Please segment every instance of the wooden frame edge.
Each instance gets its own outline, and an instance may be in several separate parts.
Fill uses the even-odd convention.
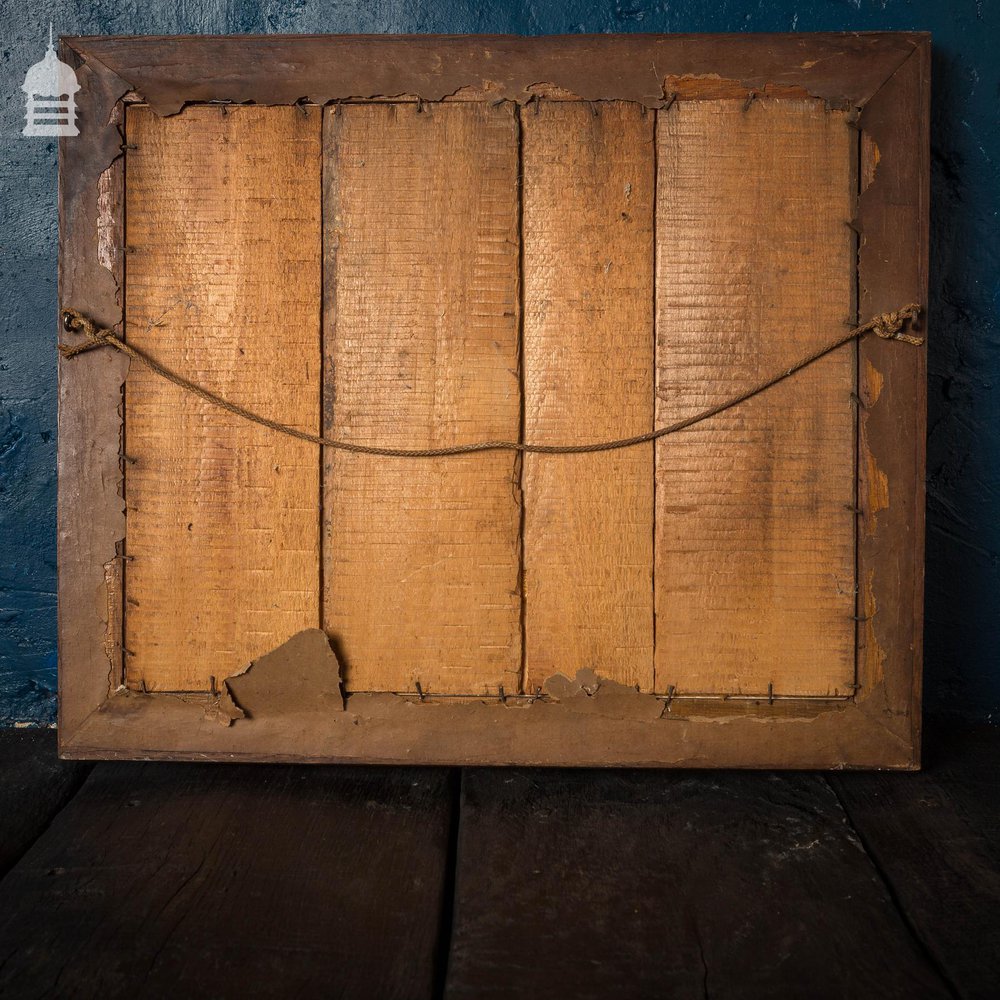
[[[120,580],[119,544],[124,535],[124,507],[118,491],[120,417],[118,405],[127,365],[107,352],[88,352],[67,366],[60,359],[58,371],[58,439],[57,549],[58,571],[58,723],[60,751],[91,712],[102,704],[113,685],[116,656],[120,657],[120,629],[113,597],[116,580]],[[114,252],[120,251],[120,241],[101,224],[101,212],[114,217],[116,200],[121,198],[120,160],[122,139],[114,112],[129,86],[97,60],[82,60],[69,44],[60,40],[60,57],[75,67],[81,88],[77,96],[80,136],[59,138],[59,245],[58,294],[60,307],[69,301],[105,326],[118,327],[122,318],[117,257],[110,261],[101,241],[110,237]],[[57,337],[66,337],[60,322]]]
[[[60,747],[66,758],[194,760],[445,765],[601,767],[843,769],[848,768],[915,769],[908,732],[898,719],[888,719],[850,702],[804,714],[796,708],[770,720],[748,714],[720,718],[710,713],[683,718],[631,717],[609,704],[605,713],[588,697],[581,702],[511,708],[494,703],[414,706],[377,695],[359,708],[336,716],[308,714],[236,724],[226,729],[212,716],[207,698],[135,695],[108,700]],[[415,712],[438,714],[433,723]]]
[[[859,641],[859,702],[907,721],[914,765],[919,766],[922,654],[927,382],[926,345],[912,350],[875,338],[866,338],[860,346],[861,396],[867,406],[862,412],[859,481],[868,488],[861,491],[859,527],[859,616],[865,619]],[[926,304],[928,295],[930,39],[928,35],[905,62],[899,66],[861,111],[863,173],[871,179],[860,198],[859,307],[863,318],[913,301],[925,307],[921,333],[926,339]],[[912,448],[900,449],[901,440]]]
[[[752,92],[770,87],[861,107],[927,37],[920,33],[863,32],[857,33],[673,35],[454,36],[450,35],[82,36],[68,40],[83,59],[95,59],[130,84],[160,114],[173,114],[191,100],[291,104],[306,99],[318,105],[356,97],[418,95],[428,101],[440,100],[470,87],[491,99],[530,101],[538,86],[554,86],[585,100],[633,100],[655,108],[703,77],[716,87],[720,65],[727,68],[727,81]]]
[[[125,529],[118,452],[120,390],[127,368],[119,355],[93,351],[59,370],[59,746],[63,757],[169,757],[173,759],[304,759],[458,764],[471,759],[452,750],[409,760],[404,746],[425,743],[427,734],[401,727],[397,749],[374,758],[319,745],[311,751],[270,754],[252,749],[224,750],[212,734],[189,751],[157,745],[170,729],[153,711],[123,710],[124,702],[108,696],[115,688],[115,659],[121,657],[121,627],[110,597]],[[881,177],[908,190],[918,210],[909,230],[919,250],[917,272],[893,277],[870,270],[889,239],[899,242],[887,199],[862,195],[860,216],[866,239],[859,252],[863,288],[859,304],[863,317],[912,299],[925,302],[927,282],[929,35],[874,33],[870,35],[823,35],[787,36],[573,36],[545,39],[365,36],[364,64],[372,63],[371,47],[449,44],[465,52],[459,71],[480,63],[486,46],[509,48],[519,67],[501,86],[518,92],[505,99],[530,100],[533,61],[548,59],[555,45],[569,81],[583,64],[591,72],[594,46],[613,56],[639,43],[710,63],[740,50],[746,60],[762,45],[771,59],[801,58],[810,45],[847,45],[852,61],[819,80],[791,69],[781,75],[786,85],[818,87],[825,98],[855,103],[882,153]],[[896,623],[871,625],[876,639],[910,626],[914,644],[907,662],[887,664],[881,678],[865,673],[857,702],[829,712],[781,719],[786,733],[808,733],[816,718],[838,718],[843,728],[830,749],[804,746],[794,764],[773,754],[772,738],[756,720],[669,721],[671,736],[654,755],[617,754],[608,742],[601,760],[573,759],[507,731],[503,715],[475,716],[501,735],[502,751],[490,751],[471,763],[576,765],[800,767],[887,767],[910,769],[919,766],[920,626],[922,619],[923,472],[926,371],[923,350],[901,360],[871,355],[892,368],[895,398],[909,396],[915,452],[908,460],[920,471],[913,496],[892,515],[867,510],[863,520],[882,518],[878,547],[861,555],[875,565],[891,556],[891,542],[902,539],[898,522],[909,510],[918,529],[911,547],[910,596]],[[81,38],[62,41],[63,58],[76,63],[83,87],[77,99],[83,123],[79,142],[60,140],[60,305],[72,303],[109,327],[122,322],[118,256],[110,268],[99,250],[99,186],[121,184],[121,136],[113,111],[127,92],[137,90],[162,113],[173,113],[177,88],[224,87],[210,93],[232,93],[191,62],[185,75],[172,65],[169,87],[153,76],[137,87],[134,64],[150,58],[150,47],[197,43],[206,59],[219,44],[287,47],[292,68],[317,47],[342,51],[358,41],[353,37],[272,36],[268,38]],[[887,394],[869,425],[871,451],[878,456],[900,430],[882,415],[905,404]],[[288,79],[269,92],[265,81],[241,79],[236,85],[265,98],[258,103],[286,103]],[[916,117],[920,132],[919,154],[906,165],[896,155],[902,132]],[[608,720],[597,723],[567,709],[579,736],[608,741]],[[454,80],[430,80],[422,69],[404,90],[418,93],[426,83],[446,90]],[[728,733],[744,755],[740,761],[726,755],[713,733]],[[618,719],[616,742],[642,731],[646,723]],[[126,749],[120,737],[128,719],[140,740]],[[667,95],[642,93],[638,98],[654,107]],[[366,78],[374,88],[381,80],[377,66]],[[900,353],[906,348],[878,343],[874,347]],[[337,72],[357,71],[359,58]],[[377,714],[369,720],[377,727],[386,724]],[[855,71],[861,65],[867,71],[860,83]],[[247,67],[263,64],[243,55]],[[759,78],[740,79],[751,89]]]

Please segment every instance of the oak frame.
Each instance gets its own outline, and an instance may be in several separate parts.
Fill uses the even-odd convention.
[[[519,711],[500,703],[439,703],[419,706],[392,696],[353,695],[343,718],[306,714],[225,729],[205,719],[204,698],[120,695],[122,562],[125,519],[120,495],[123,357],[108,351],[89,352],[59,367],[59,744],[62,757],[409,763],[915,769],[919,767],[923,581],[926,353],[867,337],[859,347],[859,394],[872,400],[858,421],[858,577],[857,692],[851,700],[677,702],[663,719],[649,711],[538,704]],[[105,37],[62,39],[62,58],[78,67],[81,136],[60,139],[60,305],[73,305],[108,327],[121,325],[122,102],[140,98],[161,114],[175,113],[187,102],[317,103],[403,95],[435,102],[467,87],[524,105],[540,80],[589,100],[619,98],[658,108],[670,99],[665,80],[687,80],[684,98],[757,93],[819,97],[838,107],[859,110],[861,172],[877,147],[879,180],[858,197],[860,318],[912,301],[926,302],[928,262],[930,37],[925,33],[816,35],[484,37],[434,36]],[[868,463],[882,470],[891,485],[891,503],[873,505]],[[872,370],[884,376],[877,403],[864,378]]]

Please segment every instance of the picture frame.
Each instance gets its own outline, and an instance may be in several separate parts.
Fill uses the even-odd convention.
[[[920,760],[926,378],[926,353],[881,338],[865,336],[858,344],[855,688],[837,700],[766,696],[697,699],[609,690],[597,695],[578,679],[567,678],[560,697],[440,699],[427,694],[349,693],[342,712],[303,702],[288,712],[222,726],[211,711],[220,693],[150,693],[126,688],[123,629],[127,520],[122,499],[125,356],[99,349],[59,362],[59,754],[68,758],[636,767],[918,768]],[[928,273],[930,38],[921,32],[775,35],[620,35],[535,38],[456,36],[87,37],[61,39],[61,58],[77,69],[80,135],[59,140],[60,307],[77,309],[102,327],[121,331],[123,318],[125,178],[122,125],[129,104],[141,103],[163,116],[197,103],[324,106],[395,98],[439,103],[462,91],[525,108],[544,85],[579,101],[632,101],[658,116],[683,92],[683,100],[809,97],[858,114],[857,215],[857,306],[860,320],[912,303],[926,304]]]

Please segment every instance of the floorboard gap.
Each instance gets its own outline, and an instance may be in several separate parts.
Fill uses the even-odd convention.
[[[897,892],[895,884],[883,867],[877,853],[872,847],[860,826],[856,823],[849,808],[832,781],[824,773],[823,780],[836,798],[845,816],[848,825],[866,853],[879,877],[897,913],[909,932],[916,946],[954,998],[959,1000],[961,994],[949,975],[929,947],[910,916]]]
[[[448,968],[453,933],[460,829],[462,804],[462,784],[464,769],[458,767],[449,776],[449,796],[451,801],[450,820],[440,922],[438,947],[435,963],[435,974],[434,997],[445,998]]]

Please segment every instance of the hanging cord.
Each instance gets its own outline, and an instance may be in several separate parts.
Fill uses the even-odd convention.
[[[76,345],[59,344],[59,349],[64,359],[70,359],[97,347],[110,347],[184,390],[225,411],[287,436],[315,444],[348,452],[379,456],[413,458],[439,457],[502,450],[536,454],[571,454],[600,452],[627,448],[650,442],[694,425],[740,404],[767,390],[844,345],[872,333],[881,338],[921,346],[924,339],[903,332],[905,325],[919,317],[921,306],[911,303],[897,310],[883,313],[852,329],[782,370],[721,403],[649,432],[621,439],[585,444],[550,445],[498,440],[442,447],[415,449],[363,445],[309,433],[263,416],[232,402],[170,370],[145,353],[126,343],[110,329],[98,327],[93,321],[75,309],[67,308],[61,313],[66,331],[82,334],[87,339]]]

